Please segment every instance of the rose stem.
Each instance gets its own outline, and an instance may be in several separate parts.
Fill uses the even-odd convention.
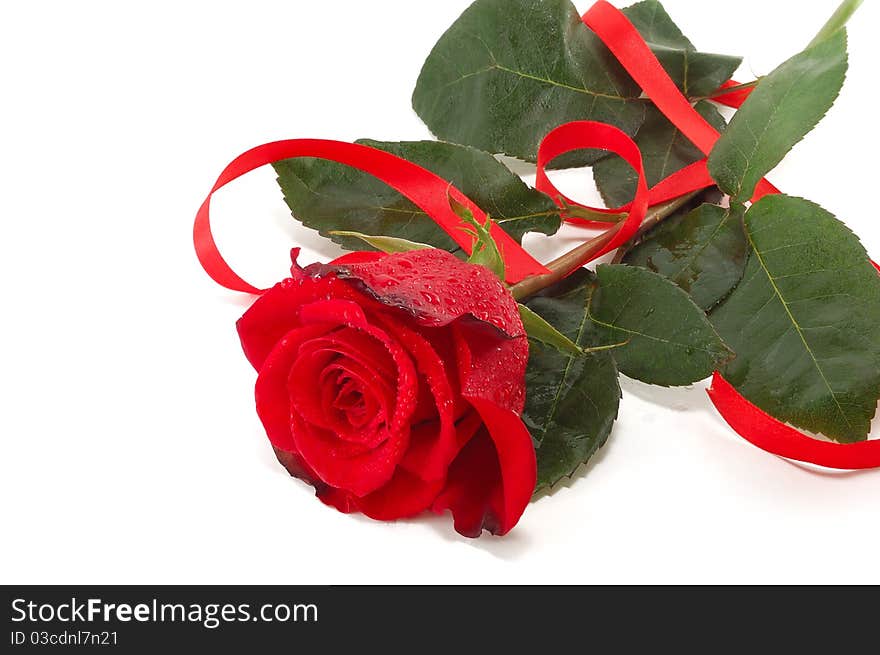
[[[616,226],[569,251],[545,265],[551,272],[546,274],[528,277],[511,287],[510,292],[518,300],[534,294],[564,278],[588,262],[610,241],[623,225],[622,221]],[[628,243],[632,241],[681,207],[697,195],[700,191],[695,191],[649,208],[639,230]]]

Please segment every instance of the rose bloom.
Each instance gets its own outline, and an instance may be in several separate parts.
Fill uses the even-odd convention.
[[[236,324],[245,354],[258,372],[255,391],[257,411],[280,462],[295,476],[314,486],[319,499],[343,512],[360,512],[379,521],[413,516],[427,510],[452,512],[456,531],[469,537],[479,536],[483,529],[504,535],[517,523],[535,488],[536,460],[531,438],[521,419],[524,402],[528,342],[514,298],[487,268],[462,262],[445,251],[430,249],[394,254],[354,252],[327,265],[297,266],[295,250],[292,275],[263,294]]]

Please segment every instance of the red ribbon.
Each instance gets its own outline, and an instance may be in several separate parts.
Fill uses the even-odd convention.
[[[634,200],[627,206],[629,213],[623,225],[610,229],[619,229],[614,237],[594,257],[598,257],[622,245],[634,235],[645,217],[649,202],[648,193],[640,150],[633,140],[621,130],[611,125],[592,121],[575,121],[561,125],[548,133],[539,146],[537,157],[537,167],[536,188],[556,199],[559,204],[562,197],[572,204],[578,204],[566,198],[556,189],[547,176],[544,166],[555,158],[569,151],[587,148],[596,148],[608,150],[618,154],[637,172],[638,178]],[[583,224],[590,224],[596,222],[583,219],[566,218],[570,221],[577,220]],[[610,213],[615,210],[592,208],[597,213]]]
[[[753,444],[766,451],[781,457],[837,469],[863,469],[880,467],[880,439],[844,444],[822,441],[807,436],[772,417],[748,401],[716,370],[708,395],[719,413],[736,432]]]
[[[329,140],[309,139],[296,139],[272,142],[251,149],[236,158],[224,169],[199,209],[195,220],[193,234],[196,253],[202,266],[209,276],[222,286],[235,291],[258,294],[263,291],[244,280],[234,272],[221,255],[213,237],[210,224],[210,204],[213,193],[236,178],[261,166],[296,157],[314,157],[346,164],[375,176],[405,196],[419,207],[459,245],[467,252],[471,251],[474,239],[472,229],[451,208],[447,194],[469,209],[480,223],[485,222],[486,214],[451,184],[428,170],[392,154],[367,146]],[[513,284],[529,276],[550,272],[494,223],[490,231],[505,260],[507,282]]]

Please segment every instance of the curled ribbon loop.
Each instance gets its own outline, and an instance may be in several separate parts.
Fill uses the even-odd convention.
[[[546,165],[555,158],[565,153],[580,149],[595,148],[611,151],[619,155],[636,171],[638,178],[634,200],[628,206],[629,214],[620,226],[613,227],[617,232],[611,240],[599,251],[595,254],[594,259],[622,245],[636,233],[645,216],[648,206],[648,193],[641,153],[634,141],[625,133],[616,127],[603,123],[591,121],[574,121],[559,126],[546,135],[538,148],[537,165],[536,188],[552,197],[561,205],[563,200],[571,204],[578,204],[564,196],[552,183],[546,173]],[[616,210],[589,208],[593,211],[600,213],[611,213]],[[569,218],[589,224],[595,222]]]
[[[236,158],[222,172],[197,213],[193,231],[194,245],[200,263],[209,276],[222,286],[235,291],[258,294],[263,291],[244,280],[234,272],[221,255],[213,237],[210,222],[210,204],[213,193],[242,175],[264,165],[295,157],[311,157],[324,159],[348,165],[373,175],[402,194],[419,207],[460,246],[467,252],[471,251],[473,240],[472,230],[453,210],[448,200],[447,194],[469,209],[481,224],[487,219],[485,213],[463,194],[445,180],[418,165],[381,150],[362,145],[329,140],[311,139],[294,139],[272,142],[255,147]],[[511,237],[494,223],[491,232],[505,260],[507,281],[513,285],[527,276],[548,273],[547,269],[530,255]]]

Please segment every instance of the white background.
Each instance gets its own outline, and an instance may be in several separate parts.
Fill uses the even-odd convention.
[[[4,92],[0,112],[0,264],[2,276],[0,411],[0,583],[242,583],[880,582],[880,472],[824,474],[777,459],[738,439],[714,412],[701,386],[667,391],[625,380],[620,418],[608,445],[583,474],[530,506],[516,529],[506,538],[463,539],[454,533],[448,515],[387,524],[331,511],[276,463],[252,405],[255,374],[241,353],[233,324],[250,300],[219,288],[202,273],[191,250],[191,225],[195,211],[222,167],[239,152],[265,141],[293,137],[417,139],[430,136],[410,107],[410,94],[425,55],[467,4],[466,0],[427,2],[22,2],[5,4],[0,29]],[[878,3],[868,1],[850,24],[850,71],[842,96],[817,131],[800,144],[770,179],[784,191],[817,201],[847,222],[876,257],[880,252],[876,191]],[[830,2],[666,0],[668,11],[700,49],[747,56],[739,80],[766,73],[806,44],[834,7]],[[291,220],[270,171],[261,169],[219,194],[214,202],[217,239],[234,268],[256,284],[268,285],[286,274],[290,245],[305,245],[304,261],[328,259],[337,250]],[[530,237],[529,248],[544,259],[584,236],[568,227],[553,242]],[[582,172],[564,180],[566,189],[590,201],[590,175]]]

